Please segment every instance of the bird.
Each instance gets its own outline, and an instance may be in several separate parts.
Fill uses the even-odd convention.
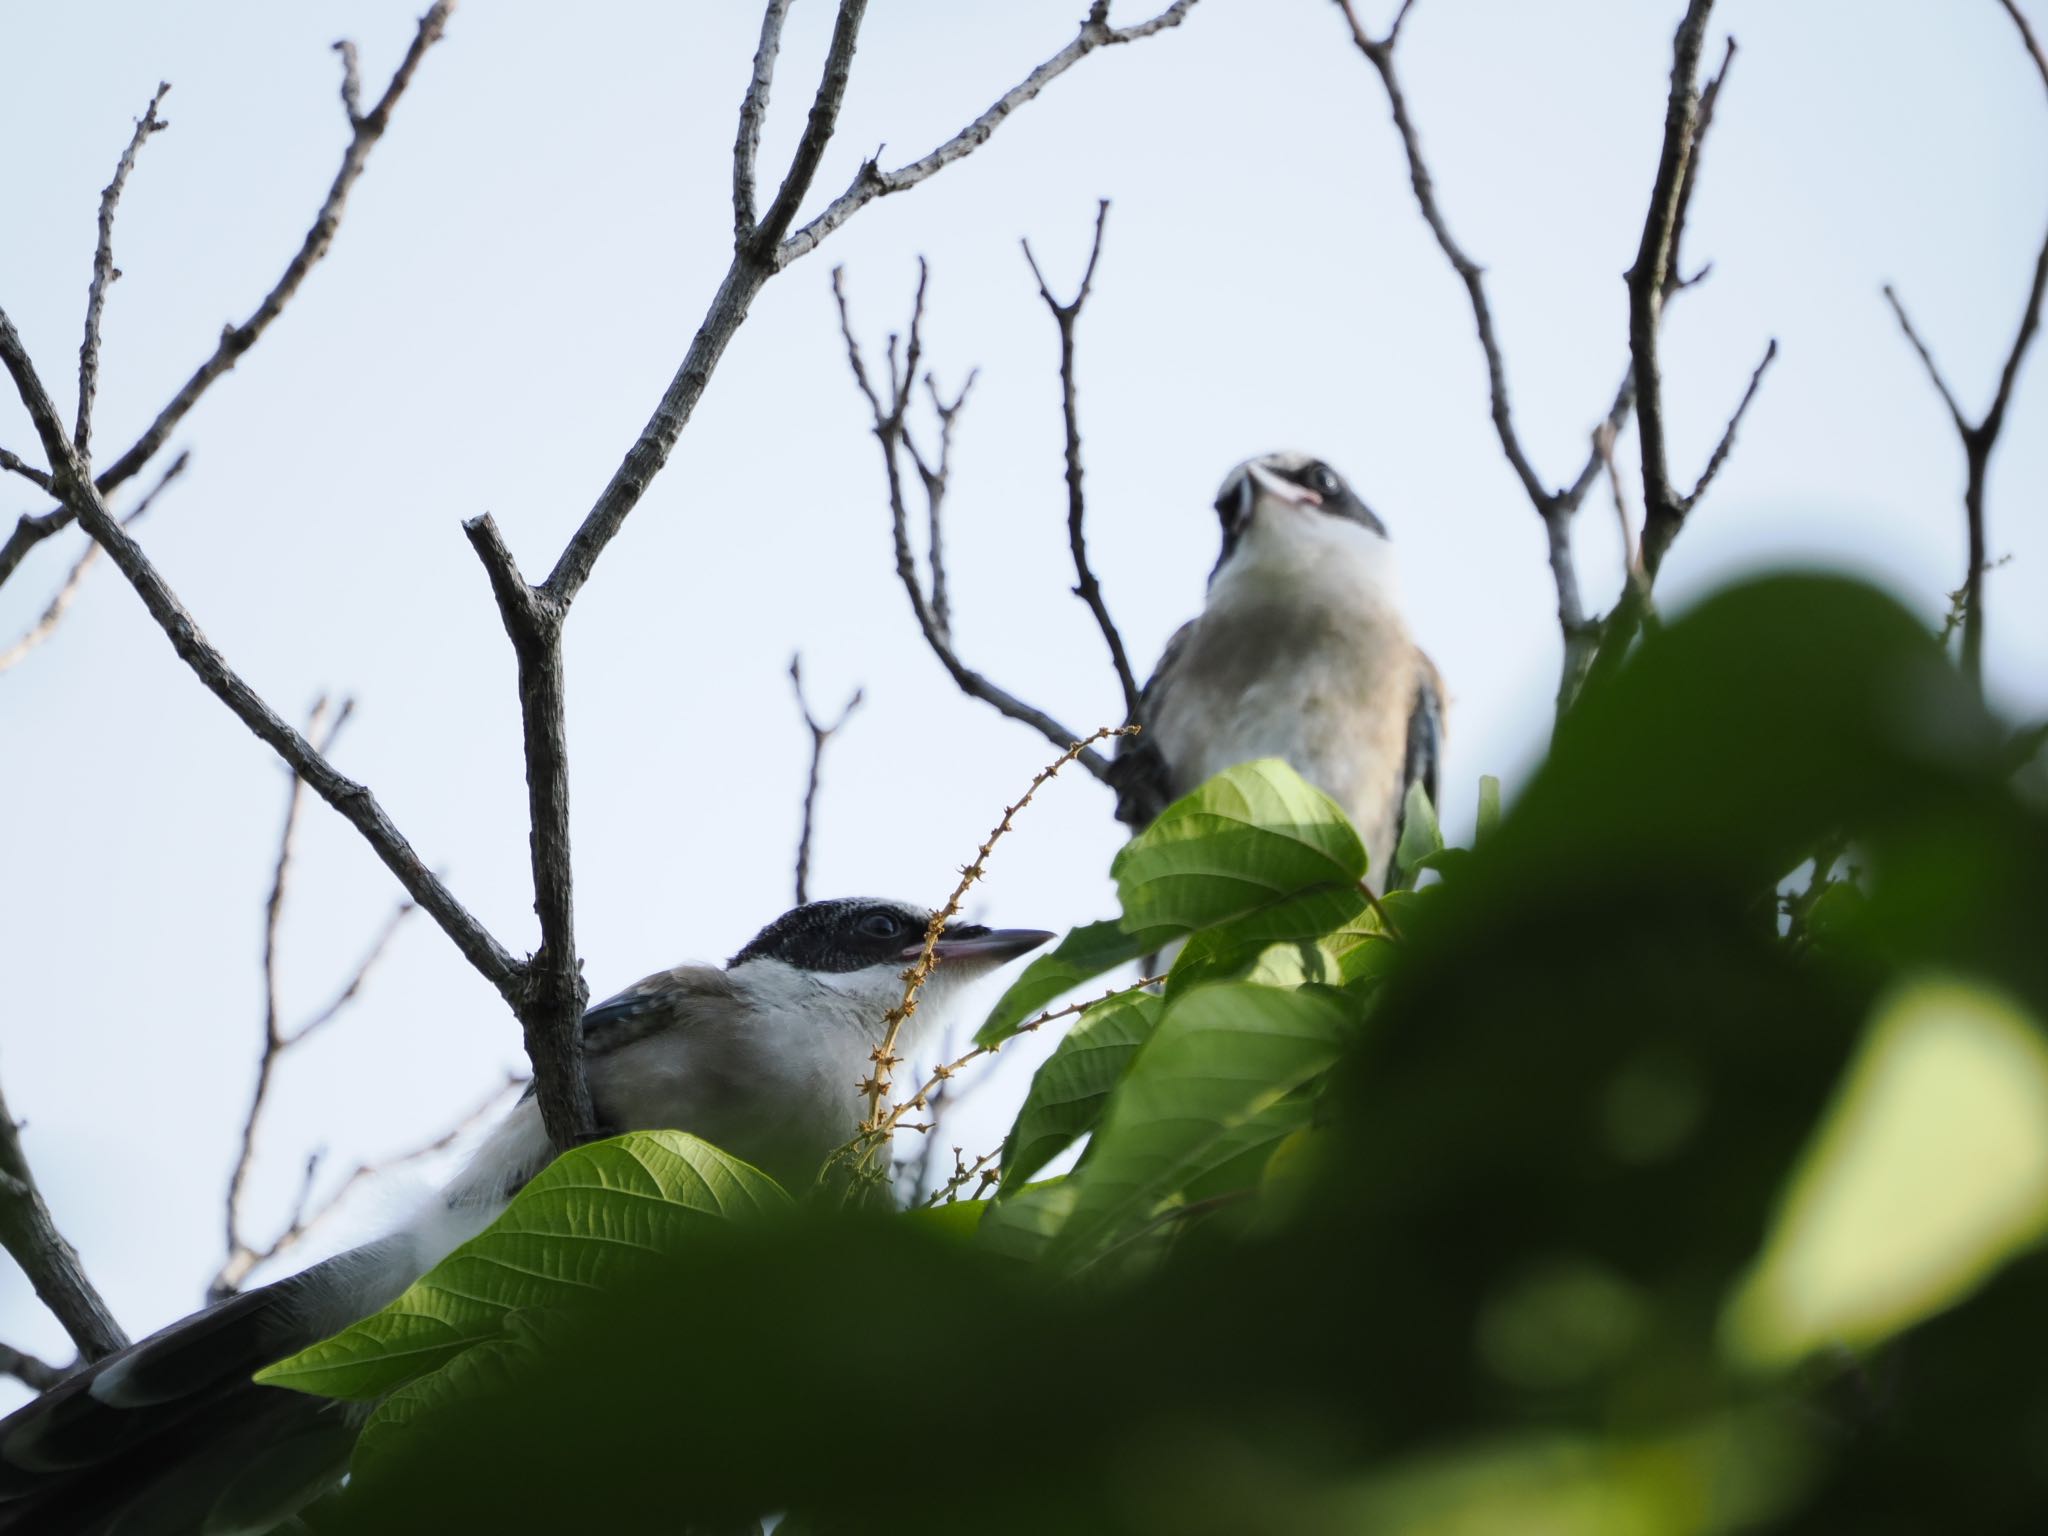
[[[1119,819],[1140,832],[1170,803],[1231,766],[1277,756],[1340,804],[1368,850],[1367,884],[1378,894],[1400,883],[1403,873],[1396,859],[1409,787],[1419,783],[1436,803],[1445,726],[1445,690],[1438,670],[1413,640],[1398,600],[1392,546],[1385,526],[1330,464],[1304,452],[1276,452],[1244,461],[1227,473],[1215,501],[1223,538],[1201,613],[1172,635],[1132,714],[1139,733],[1120,739],[1110,774]]]
[[[252,1382],[251,1374],[378,1311],[462,1242],[482,1231],[555,1155],[531,1087],[449,1185],[395,1232],[273,1283],[223,1300],[75,1374],[0,1422],[0,1531],[84,1533],[262,1531],[284,1520],[339,1476],[363,1415],[352,1406]],[[855,1133],[862,1105],[858,1090],[905,989],[905,970],[921,956],[933,913],[895,900],[849,898],[803,903],[765,926],[722,967],[689,964],[652,974],[585,1012],[582,1023],[586,1073],[600,1135],[651,1129],[687,1130],[796,1189]],[[896,1052],[910,1059],[939,1039],[945,1014],[965,985],[1050,940],[1051,932],[951,923],[932,944],[936,964],[897,1036]]]

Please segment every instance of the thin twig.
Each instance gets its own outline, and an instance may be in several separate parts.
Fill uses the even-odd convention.
[[[85,576],[101,552],[100,545],[89,540],[56,593],[40,616],[8,650],[0,653],[0,674],[9,670],[50,637],[80,590]],[[180,453],[151,489],[122,520],[123,528],[131,526],[147,513],[161,492],[185,470],[190,456],[188,450]]]
[[[47,472],[29,464],[10,450],[0,448],[0,469],[19,475],[46,492],[52,489],[53,481]],[[9,542],[10,550],[18,539],[25,539],[31,544],[59,529],[63,524],[54,520],[58,514],[54,511],[44,514],[22,514],[19,523],[34,530],[33,534],[24,534],[20,526]],[[48,525],[47,532],[42,530]]]
[[[1038,771],[1019,800],[1009,805],[976,852],[945,903],[932,914],[919,956],[904,973],[904,991],[900,1002],[885,1013],[883,1038],[869,1055],[874,1067],[855,1087],[866,1103],[856,1138],[827,1161],[828,1169],[851,1156],[857,1183],[872,1173],[873,1154],[885,1144],[909,1107],[922,1100],[930,1084],[905,1105],[892,1107],[887,1100],[892,1084],[891,1072],[903,1059],[894,1053],[902,1025],[917,1010],[919,993],[938,963],[937,944],[971,886],[982,878],[995,845],[1013,828],[1014,818],[1032,802],[1037,792],[1093,744],[1132,732],[1133,727],[1103,727],[1084,740],[1071,743],[1062,755]],[[950,1073],[950,1067],[935,1075],[935,1081]]]
[[[1019,1025],[1004,1040],[976,1046],[941,1066],[934,1068],[930,1076],[909,1099],[891,1109],[881,1130],[894,1129],[904,1114],[930,1108],[940,1092],[964,1068],[982,1057],[999,1053],[1008,1040],[1037,1030],[1051,1022],[1084,1012],[1110,1000],[1142,991],[1165,981],[1164,973],[1140,978],[1135,982],[1111,989],[1097,997],[1046,1011]]]
[[[224,1202],[225,1251],[224,1276],[246,1258],[242,1272],[277,1249],[260,1252],[243,1236],[243,1197],[254,1160],[257,1131],[276,1070],[287,1052],[335,1018],[354,1000],[414,906],[408,901],[396,909],[336,995],[297,1030],[287,1031],[283,1023],[280,971],[280,934],[303,798],[303,781],[296,773],[290,777],[286,808],[264,912],[262,967],[264,1002],[263,1035],[256,1076]],[[305,732],[323,755],[332,751],[353,712],[353,701],[345,698],[336,709],[324,695],[312,705]],[[310,1161],[300,1203],[302,1209],[316,1166]]]
[[[743,98],[734,153],[733,194],[736,250],[753,240],[756,226],[756,182],[759,145],[768,106],[776,62],[790,0],[767,0],[748,88]]]
[[[208,389],[248,351],[277,318],[334,241],[348,195],[428,48],[441,37],[454,0],[437,0],[420,22],[414,39],[373,111],[352,121],[353,132],[334,181],[309,230],[281,277],[244,323],[225,327],[213,353],[198,367],[140,437],[92,483],[104,496],[143,469]],[[0,583],[4,583],[35,543],[70,524],[80,509],[69,501],[36,519],[24,516],[0,551]],[[60,459],[51,458],[52,492],[62,478]]]
[[[1696,164],[1701,136],[1736,51],[1731,39],[1720,71],[1702,94],[1694,87],[1712,0],[1692,0],[1675,34],[1664,134],[1637,258],[1627,274],[1631,357],[1637,389],[1637,415],[1644,503],[1642,535],[1634,573],[1602,627],[1598,648],[1587,671],[1587,687],[1611,678],[1651,612],[1652,589],[1667,551],[1731,452],[1735,435],[1779,349],[1773,337],[1690,494],[1679,494],[1670,477],[1658,348],[1663,304],[1688,283],[1679,279],[1678,235],[1682,232],[1688,199],[1697,179]]]
[[[112,516],[97,485],[87,478],[48,394],[5,311],[0,311],[0,363],[7,368],[53,462],[59,465],[66,501],[137,592],[180,656],[211,691],[359,832],[416,902],[448,933],[471,964],[510,1000],[520,994],[523,969],[430,871],[365,786],[345,778],[296,730],[274,711],[214,648],[141,549]]]
[[[44,1392],[56,1386],[73,1373],[77,1366],[57,1367],[11,1345],[0,1343],[0,1374],[11,1376],[35,1392]]]
[[[277,1238],[261,1249],[239,1248],[232,1254],[208,1286],[208,1300],[217,1301],[235,1293],[254,1270],[288,1252],[334,1214],[349,1193],[365,1181],[444,1150],[485,1118],[512,1090],[522,1088],[530,1080],[523,1074],[511,1073],[470,1111],[439,1136],[390,1158],[360,1163],[315,1206],[309,1198],[323,1158],[319,1151],[309,1155],[290,1221]]]
[[[1197,0],[1174,0],[1173,4],[1145,22],[1118,29],[1107,24],[1105,7],[1092,8],[1075,38],[1033,70],[965,128],[920,159],[887,172],[872,158],[862,163],[849,187],[817,216],[786,238],[776,253],[777,266],[785,266],[807,254],[869,202],[910,189],[980,147],[1019,108],[1031,101],[1053,80],[1098,48],[1131,43],[1181,24]]]
[[[1898,295],[1889,283],[1883,286],[1883,294],[1948,411],[1964,451],[1966,470],[1964,502],[1968,548],[1966,574],[1961,590],[1962,669],[1973,685],[1981,687],[1984,634],[1983,578],[1990,566],[1985,501],[1989,467],[2025,356],[2038,329],[2048,280],[2048,234],[2044,234],[2019,327],[2003,362],[1994,396],[1982,419],[1970,423],[1928,347],[1911,322]],[[2048,57],[2015,0],[1998,0],[2017,27],[2024,45],[2048,89]]]
[[[834,268],[832,281],[842,332],[856,385],[869,403],[875,435],[883,450],[898,575],[928,645],[962,692],[986,702],[1006,716],[1032,727],[1053,744],[1064,746],[1076,740],[1075,733],[1044,712],[1022,701],[962,662],[919,577],[909,534],[909,513],[898,449],[909,450],[928,497],[943,497],[946,489],[944,454],[958,400],[942,416],[941,460],[936,468],[917,452],[908,434],[909,369],[893,370],[887,404],[870,374],[852,327],[842,268]],[[918,287],[907,335],[906,359],[919,353],[928,273],[926,264],[920,259]],[[1092,750],[1082,752],[1078,761],[1095,777],[1106,782],[1108,761]]]
[[[1684,499],[1683,505],[1689,509],[1700,500],[1726,460],[1732,448],[1736,432],[1758,391],[1765,372],[1778,355],[1778,342],[1772,338],[1752,375],[1748,385],[1693,489]]]
[[[800,711],[812,740],[806,790],[803,800],[800,837],[796,856],[794,882],[795,903],[800,906],[808,901],[808,878],[815,819],[815,805],[820,786],[822,761],[827,744],[863,702],[863,689],[856,687],[830,724],[823,723],[813,713],[804,692],[801,670],[801,656],[793,654],[788,671]]]
[[[1337,0],[1355,44],[1380,77],[1408,165],[1412,190],[1423,218],[1465,290],[1487,369],[1491,419],[1503,452],[1544,526],[1564,650],[1557,701],[1560,718],[1575,694],[1598,638],[1598,625],[1585,614],[1571,543],[1570,522],[1598,473],[1598,457],[1590,454],[1571,486],[1558,492],[1546,486],[1525,450],[1514,424],[1507,384],[1506,366],[1484,282],[1484,269],[1458,244],[1436,199],[1435,187],[1395,64],[1395,47],[1411,6],[1404,3],[1385,37],[1375,39],[1364,29],[1351,0]],[[1616,431],[1633,406],[1632,377],[1625,375],[1605,420]]]
[[[1001,1180],[1000,1165],[992,1166],[1001,1154],[1001,1145],[979,1156],[970,1164],[963,1160],[964,1149],[957,1146],[953,1148],[955,1168],[944,1184],[935,1188],[921,1203],[924,1208],[933,1208],[943,1204],[950,1205],[959,1201],[958,1191],[979,1174],[981,1180],[966,1198],[970,1203],[981,1199],[987,1190]]]
[[[30,1281],[34,1290],[69,1335],[84,1361],[98,1360],[125,1348],[129,1340],[85,1273],[76,1252],[58,1230],[37,1186],[19,1140],[19,1126],[0,1094],[0,1241]]]
[[[98,213],[98,231],[80,353],[79,390],[73,440],[80,457],[89,463],[91,426],[99,375],[102,320],[107,289],[121,274],[113,264],[112,239],[115,210],[143,142],[169,125],[158,118],[157,109],[170,88],[169,82],[161,82],[134,130],[108,185],[103,190]]]
[[[1638,254],[1628,273],[1630,349],[1637,394],[1636,407],[1644,502],[1641,564],[1647,581],[1653,582],[1664,552],[1682,521],[1685,509],[1670,479],[1661,387],[1659,336],[1661,311],[1670,272],[1681,196],[1692,151],[1699,104],[1696,80],[1712,0],[1691,0],[1675,36],[1663,140]]]
[[[1074,358],[1075,324],[1089,295],[1101,251],[1109,201],[1101,199],[1098,208],[1090,254],[1074,299],[1065,305],[1054,298],[1026,239],[1021,244],[1041,297],[1054,318],[1060,334],[1063,419],[1065,430],[1065,473],[1068,496],[1068,527],[1070,548],[1076,572],[1075,594],[1087,604],[1104,638],[1123,694],[1127,718],[1137,718],[1140,690],[1127,657],[1123,641],[1111,617],[1098,582],[1088,562],[1083,526],[1085,507]]]
[[[2048,88],[2048,56],[2015,0],[1998,0],[2021,33],[2023,44],[2041,76],[2044,88]]]
[[[1634,580],[1637,567],[1637,548],[1634,530],[1615,454],[1616,432],[1604,423],[1595,430],[1593,439],[1595,452],[1604,468],[1617,518],[1622,547],[1624,580]]]

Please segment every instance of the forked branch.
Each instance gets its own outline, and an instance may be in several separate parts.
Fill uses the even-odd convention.
[[[1077,735],[1048,714],[996,685],[960,660],[950,630],[950,618],[940,612],[933,598],[944,590],[942,548],[935,539],[928,554],[934,570],[932,590],[923,586],[909,532],[908,496],[901,455],[909,455],[923,487],[929,516],[934,527],[949,484],[948,456],[952,424],[966,390],[947,407],[933,384],[931,397],[940,408],[941,431],[938,454],[928,457],[912,442],[907,421],[917,364],[922,354],[922,328],[928,279],[927,265],[920,259],[918,284],[909,325],[903,336],[902,365],[897,362],[898,335],[892,333],[888,343],[889,385],[886,393],[874,382],[852,327],[842,268],[833,271],[833,290],[855,383],[869,403],[874,433],[882,448],[898,575],[928,646],[964,693],[988,703],[1000,713],[1031,727],[1061,748],[1077,741]],[[1108,761],[1085,745],[1078,759],[1098,780],[1106,780]]]
[[[1984,637],[1983,579],[1994,563],[1989,558],[1985,498],[1990,461],[2001,434],[2022,363],[2040,325],[2044,294],[2048,289],[2048,234],[2044,234],[2019,325],[2002,365],[1993,398],[1981,420],[1970,421],[1927,345],[1911,322],[1894,288],[1887,283],[1881,291],[1949,414],[1964,453],[1966,472],[1964,500],[1968,549],[1965,577],[1959,592],[1962,638],[1962,669],[1971,682],[1981,687]],[[2019,31],[2021,41],[2048,91],[2048,58],[2016,0],[1998,0]]]

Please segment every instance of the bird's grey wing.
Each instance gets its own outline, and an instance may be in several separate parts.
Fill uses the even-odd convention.
[[[724,971],[709,966],[687,965],[650,975],[587,1011],[583,1020],[586,1062],[600,1134],[617,1134],[632,1130],[657,1128],[630,1123],[636,1118],[629,1107],[639,1098],[619,1076],[632,1073],[641,1054],[630,1049],[653,1036],[688,1027],[707,1013],[736,1010],[739,1006],[738,989]]]
[[[649,975],[585,1012],[583,1023],[585,1053],[593,1057],[611,1053],[661,1030],[685,1024],[700,1010],[734,1002],[738,996],[734,984],[724,971],[709,966],[687,965]]]
[[[1194,620],[1182,625],[1170,638],[1155,669],[1142,690],[1132,722],[1142,727],[1138,735],[1119,738],[1107,780],[1117,793],[1116,818],[1140,832],[1171,802],[1171,769],[1157,742],[1156,723],[1177,676],[1178,665],[1194,627]]]
[[[736,998],[735,988],[724,972],[713,967],[685,965],[649,975],[585,1011],[582,1022],[583,1044],[587,1060],[610,1054],[662,1030],[686,1021],[697,1008]],[[529,1081],[521,1102],[535,1097],[536,1086]]]
[[[1407,793],[1412,785],[1421,784],[1434,807],[1440,809],[1440,770],[1445,730],[1442,677],[1426,655],[1416,650],[1417,682],[1409,718],[1402,786],[1402,805],[1396,828],[1396,849],[1405,826]],[[1390,889],[1400,884],[1405,873],[1390,859],[1386,884]]]

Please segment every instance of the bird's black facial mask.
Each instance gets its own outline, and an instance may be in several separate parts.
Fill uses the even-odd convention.
[[[765,928],[728,962],[728,968],[759,958],[774,958],[803,971],[844,974],[880,965],[901,966],[915,961],[922,953],[931,913],[907,905],[875,899],[851,898],[809,903],[789,911]],[[950,923],[934,947],[938,959],[1000,963],[1044,944],[1055,935],[1042,930],[992,929],[982,925]]]
[[[1221,570],[1251,523],[1262,492],[1355,523],[1385,539],[1387,528],[1328,464],[1299,454],[1270,454],[1241,464],[1225,480],[1214,503],[1222,528],[1222,547],[1215,570]]]
[[[842,974],[884,964],[901,964],[906,953],[914,955],[920,948],[931,914],[902,904],[874,899],[849,898],[808,903],[789,911],[762,930],[727,963],[729,968],[757,958],[773,958],[805,971]]]
[[[1323,513],[1357,523],[1383,538],[1389,537],[1385,526],[1332,467],[1319,460],[1287,464],[1277,457],[1257,462],[1261,470],[1275,478],[1299,489]]]

